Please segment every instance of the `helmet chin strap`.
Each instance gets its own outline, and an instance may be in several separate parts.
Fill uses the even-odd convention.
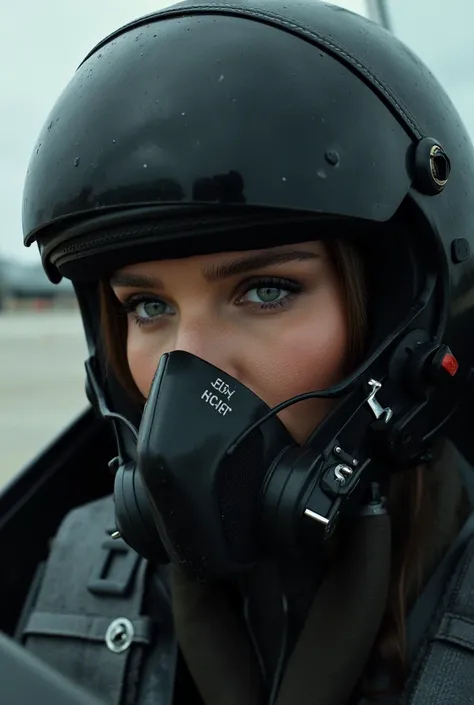
[[[136,442],[138,439],[139,432],[132,423],[127,418],[120,414],[114,412],[110,410],[106,401],[104,392],[99,384],[93,368],[94,364],[94,358],[91,357],[85,361],[86,376],[88,387],[88,392],[92,397],[103,419],[118,421],[126,426],[127,428],[132,434]]]
[[[321,390],[304,393],[295,396],[277,405],[248,427],[229,447],[225,453],[229,456],[233,454],[237,448],[246,438],[263,424],[282,411],[300,402],[311,399],[319,398],[334,399],[342,397],[353,389],[356,381],[356,377],[352,377],[347,380],[326,390]],[[368,403],[372,405],[378,419],[382,413],[387,415],[387,423],[391,417],[392,411],[389,409],[382,410],[378,402],[375,398],[377,391],[382,387],[381,383],[375,380],[371,379],[368,384],[372,389],[367,399]]]

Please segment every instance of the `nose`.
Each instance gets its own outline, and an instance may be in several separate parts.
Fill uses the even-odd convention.
[[[181,321],[176,331],[173,349],[187,352],[200,358],[234,377],[238,377],[238,360],[237,347],[235,343],[235,338],[227,329],[214,319],[194,318]]]

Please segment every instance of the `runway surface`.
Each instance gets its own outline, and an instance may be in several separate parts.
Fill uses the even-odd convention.
[[[86,357],[86,346],[79,314],[75,309],[27,311],[19,310],[0,313],[0,486],[10,479],[63,429],[87,404],[84,389],[84,361]]]

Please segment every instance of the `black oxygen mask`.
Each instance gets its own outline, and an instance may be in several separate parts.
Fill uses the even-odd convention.
[[[260,554],[259,525],[261,517],[260,506],[264,481],[270,467],[283,450],[296,444],[280,420],[275,415],[253,430],[235,447],[235,440],[271,410],[260,398],[230,375],[187,352],[176,351],[162,356],[152,383],[140,426],[137,447],[138,469],[151,502],[153,514],[164,548],[174,563],[193,574],[219,576],[236,574],[250,567]]]

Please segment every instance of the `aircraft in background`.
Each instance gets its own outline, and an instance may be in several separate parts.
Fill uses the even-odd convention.
[[[51,301],[63,297],[72,297],[74,292],[71,282],[64,279],[57,285],[53,285],[47,278],[40,263],[36,264],[24,264],[17,261],[0,258],[0,310],[4,307],[7,301],[12,300],[39,299]]]

